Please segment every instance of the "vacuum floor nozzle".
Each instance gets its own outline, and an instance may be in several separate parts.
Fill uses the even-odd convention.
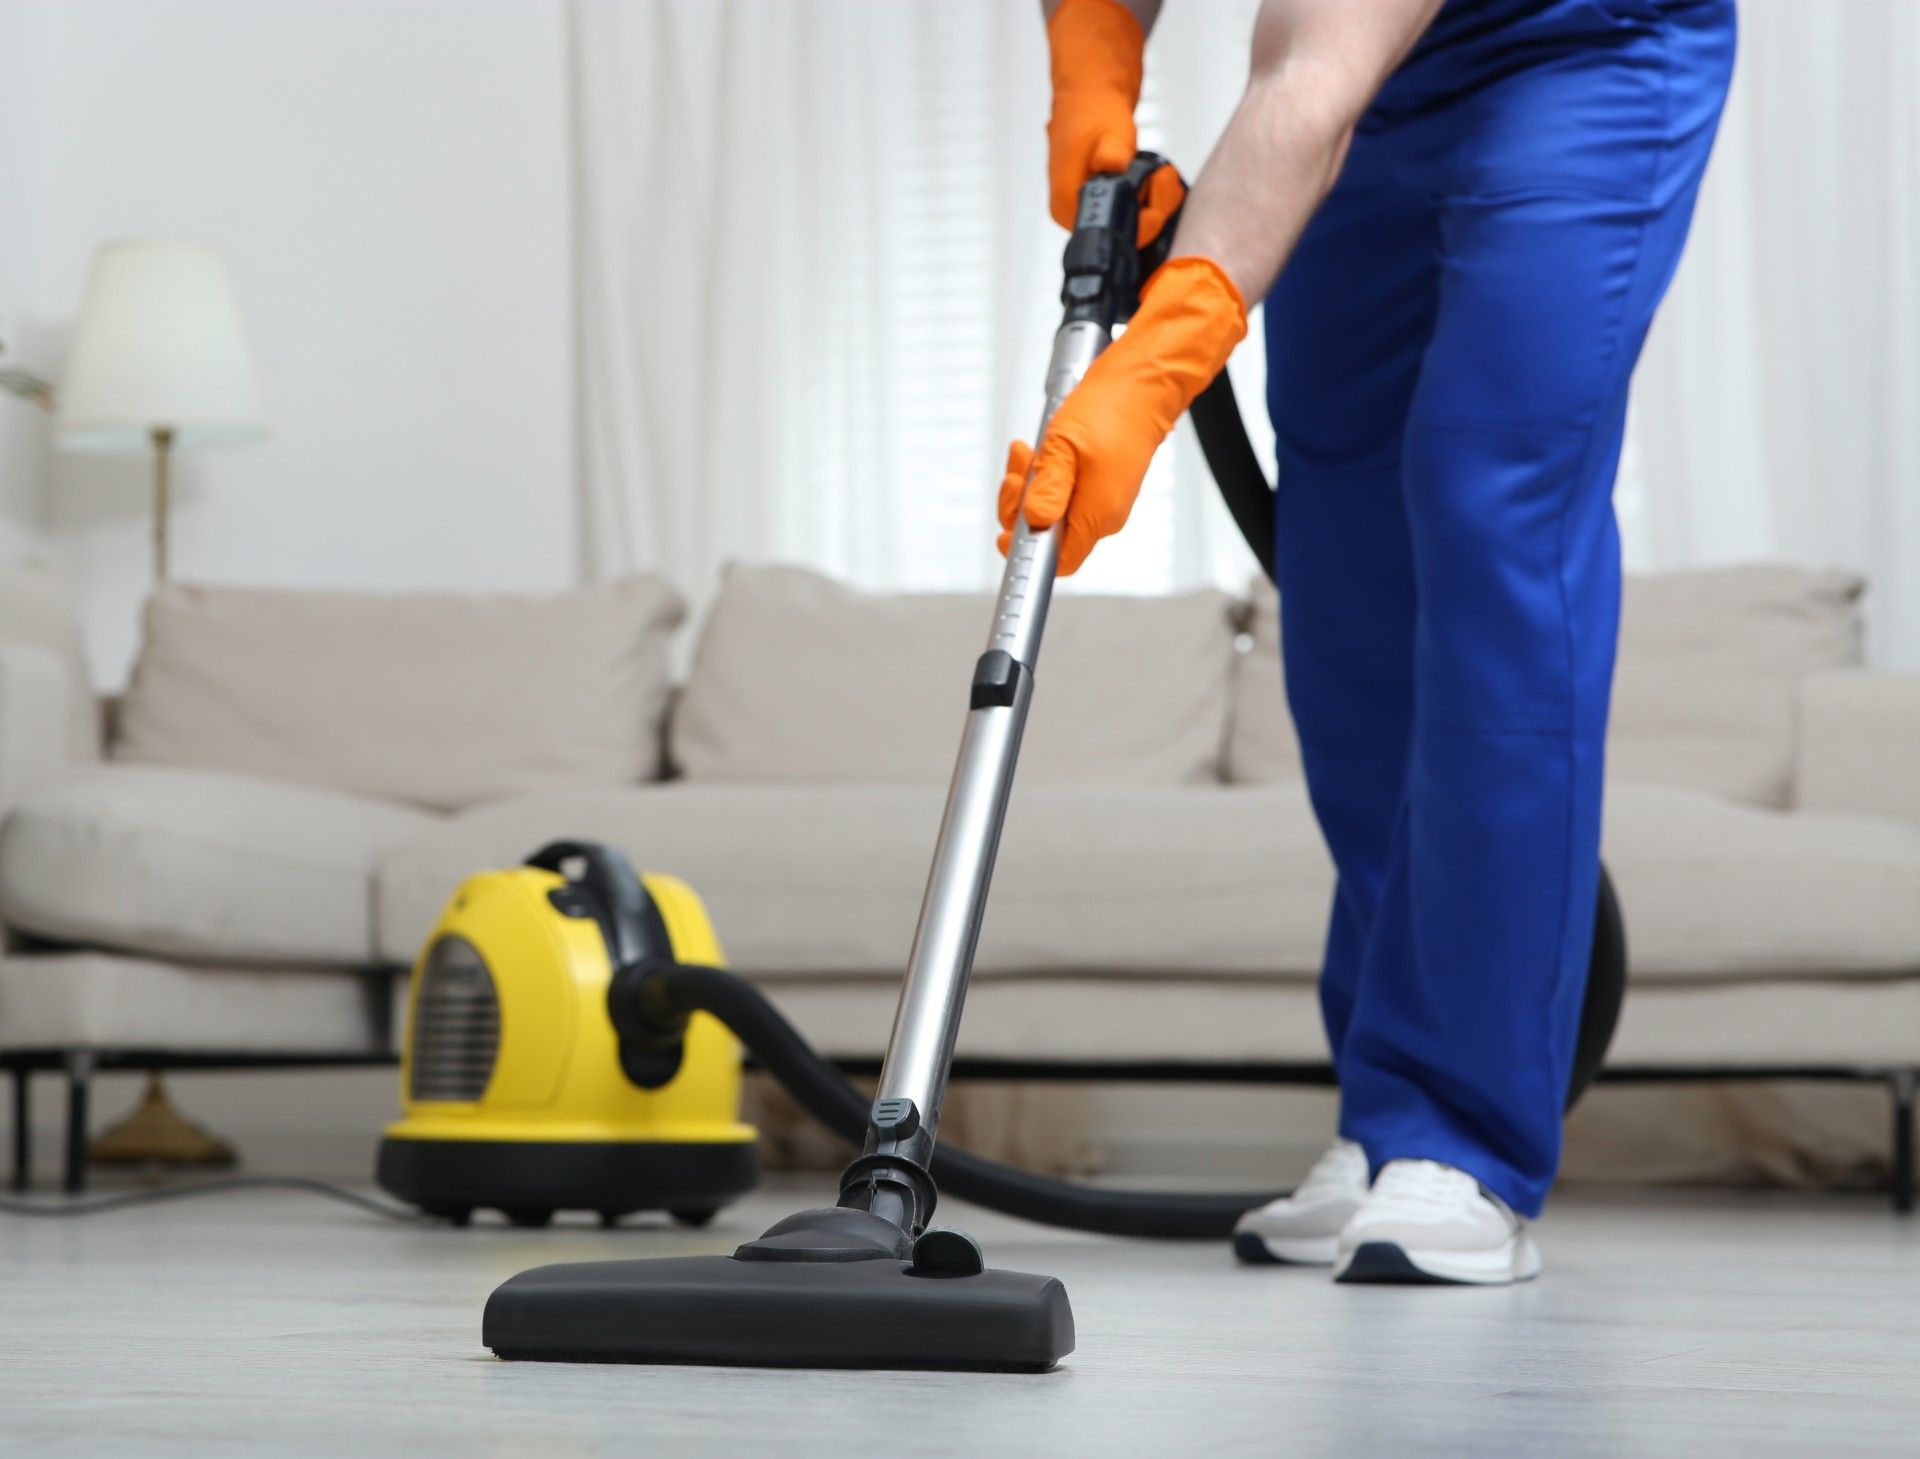
[[[1074,1348],[1074,1329],[1067,1293],[1057,1278],[991,1269],[964,1275],[918,1274],[911,1263],[887,1256],[831,1261],[744,1260],[733,1255],[555,1264],[523,1272],[496,1288],[485,1307],[482,1341],[502,1359],[823,1368],[968,1370],[1045,1372]]]

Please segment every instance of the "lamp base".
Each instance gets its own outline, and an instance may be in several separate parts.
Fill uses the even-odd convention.
[[[89,1161],[99,1165],[157,1165],[175,1167],[230,1167],[236,1163],[235,1151],[229,1144],[194,1125],[171,1104],[158,1073],[151,1074],[141,1101],[129,1115],[94,1139],[89,1146]]]

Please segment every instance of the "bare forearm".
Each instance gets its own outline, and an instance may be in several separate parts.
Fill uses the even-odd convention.
[[[1219,264],[1250,304],[1266,294],[1315,210],[1336,181],[1355,127],[1370,100],[1428,26],[1443,0],[1266,0],[1256,21],[1249,81],[1245,94],[1187,198],[1174,245],[1175,253],[1204,255]]]

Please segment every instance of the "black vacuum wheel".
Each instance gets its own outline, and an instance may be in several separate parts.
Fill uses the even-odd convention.
[[[702,1228],[711,1223],[717,1213],[717,1207],[701,1207],[699,1208],[671,1208],[668,1214],[675,1223],[695,1229]]]
[[[516,1207],[504,1210],[503,1214],[513,1227],[533,1229],[543,1228],[551,1224],[555,1213],[551,1208],[543,1209]]]
[[[1627,969],[1627,946],[1623,915],[1612,880],[1603,864],[1601,868],[1590,961],[1567,1105],[1570,1110],[1599,1075],[1617,1026],[1626,991]]]

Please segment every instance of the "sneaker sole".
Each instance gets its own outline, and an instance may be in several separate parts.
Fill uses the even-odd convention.
[[[1539,1255],[1530,1238],[1523,1235],[1513,1254],[1440,1251],[1409,1251],[1395,1242],[1362,1242],[1337,1268],[1334,1280],[1344,1284],[1440,1285],[1505,1285],[1532,1280],[1540,1271]]]
[[[1337,1241],[1335,1237],[1297,1239],[1284,1241],[1270,1240],[1251,1230],[1241,1230],[1233,1235],[1233,1252],[1240,1262],[1251,1265],[1316,1266],[1328,1267],[1334,1265],[1337,1255]]]

